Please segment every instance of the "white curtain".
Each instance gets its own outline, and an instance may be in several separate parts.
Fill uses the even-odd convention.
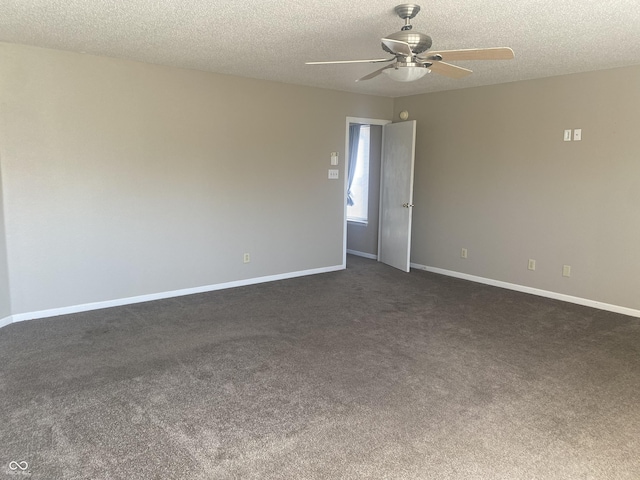
[[[351,188],[354,176],[358,154],[358,148],[361,124],[350,124],[349,129],[349,158],[348,171],[347,194],[347,206],[353,206],[354,204],[352,196]]]

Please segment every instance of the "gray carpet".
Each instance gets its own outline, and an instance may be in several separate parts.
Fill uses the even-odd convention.
[[[634,479],[640,479],[640,320],[419,271],[406,274],[370,260],[350,256],[345,271],[11,325],[0,330],[0,478],[81,479]]]

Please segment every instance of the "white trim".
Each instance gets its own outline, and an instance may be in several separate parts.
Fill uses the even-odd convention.
[[[0,328],[11,323],[36,319],[45,318],[94,310],[151,301],[219,290],[262,283],[342,270],[346,267],[340,265],[333,266],[254,278],[198,287],[118,299],[84,304],[38,311],[19,314],[15,314],[0,321]]]
[[[377,260],[377,255],[348,249],[345,251],[349,254],[375,260]]]
[[[45,318],[94,310],[182,296],[262,283],[342,270],[345,266],[337,265],[335,266],[261,277],[205,286],[113,300],[52,309],[13,315],[0,319],[0,328],[16,322]],[[412,268],[489,285],[590,307],[640,318],[640,310],[605,303],[505,282],[453,271],[411,263]],[[377,259],[375,255],[349,250],[347,253],[373,259]]]
[[[506,282],[439,268],[427,266],[415,263],[411,263],[412,268],[428,271],[434,273],[453,277],[502,288],[567,302],[621,314],[640,318],[640,310],[630,308],[564,294]]]
[[[356,219],[352,217],[352,218],[347,217],[347,223],[350,224],[358,226],[367,226],[368,224],[368,220]]]
[[[392,123],[392,120],[378,119],[367,118],[357,117],[347,117],[347,125],[350,123],[366,125],[379,125],[383,126],[387,124]]]
[[[4,318],[0,319],[0,328],[4,327],[14,322],[13,317],[11,315]]]

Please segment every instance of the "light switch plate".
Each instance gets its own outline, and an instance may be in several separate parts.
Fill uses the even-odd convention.
[[[564,132],[564,142],[571,141],[572,135],[572,131],[569,129],[565,129]]]
[[[573,140],[576,141],[581,141],[581,129],[574,129],[573,136]]]
[[[331,179],[338,179],[339,177],[339,170],[335,169],[329,169],[328,172],[328,178]]]

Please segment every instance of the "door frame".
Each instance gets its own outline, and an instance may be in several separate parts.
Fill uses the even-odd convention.
[[[353,123],[364,125],[379,125],[383,126],[392,123],[392,120],[357,117],[353,117],[347,116],[346,118],[344,159],[341,168],[343,180],[343,243],[342,268],[346,268],[347,242],[347,181],[349,154],[349,125]]]

